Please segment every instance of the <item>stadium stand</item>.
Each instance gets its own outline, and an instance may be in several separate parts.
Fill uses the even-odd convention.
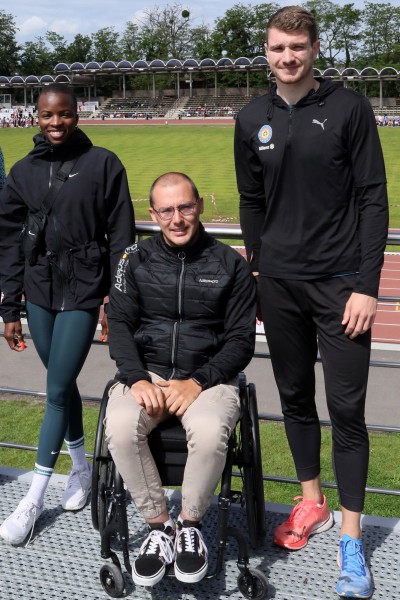
[[[100,111],[105,117],[110,118],[157,118],[164,117],[165,115],[175,102],[175,98],[161,96],[155,99],[150,97],[130,98],[109,98],[101,106]]]
[[[96,112],[96,116],[103,114],[105,118],[153,118],[220,117],[234,117],[240,109],[248,103],[255,95],[247,96],[240,94],[223,94],[216,97],[209,95],[197,95],[191,98],[184,96],[178,99],[164,95],[156,99],[148,97],[125,98],[108,98]],[[259,92],[264,93],[265,89]]]
[[[213,97],[208,95],[197,95],[187,100],[184,107],[180,108],[180,115],[187,117],[234,117],[254,96],[234,95],[231,94],[227,95],[221,95],[217,97]]]

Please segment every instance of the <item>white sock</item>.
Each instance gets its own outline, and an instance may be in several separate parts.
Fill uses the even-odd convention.
[[[170,517],[168,520],[162,523],[148,523],[148,525],[150,528],[151,529],[152,527],[157,528],[159,528],[161,524],[164,528],[165,530],[168,526],[169,527],[172,529],[173,534],[174,534],[176,527],[176,525],[173,519]]]
[[[88,466],[85,454],[84,437],[82,437],[78,440],[70,441],[65,440],[66,445],[74,466],[78,471],[83,471],[87,470]]]
[[[172,531],[175,532],[176,525],[175,524],[174,520],[171,518],[170,518],[165,522],[163,523],[164,527],[164,528],[171,527]]]
[[[41,507],[43,504],[44,496],[52,474],[53,473],[53,469],[48,468],[35,464],[35,467],[31,485],[27,494],[27,498],[33,501],[37,506]]]
[[[199,524],[201,523],[200,519],[185,519],[188,520],[191,522]],[[183,524],[184,520],[185,520],[181,514],[180,514],[177,520],[178,521]]]

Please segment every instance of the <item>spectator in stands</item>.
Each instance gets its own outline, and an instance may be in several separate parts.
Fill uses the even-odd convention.
[[[110,295],[110,354],[117,362],[120,382],[112,388],[106,414],[106,435],[112,456],[138,508],[148,524],[148,534],[133,565],[132,576],[136,585],[153,586],[163,578],[166,565],[175,561],[175,575],[181,582],[199,582],[207,572],[207,550],[201,532],[201,520],[208,507],[224,466],[228,441],[239,414],[239,395],[237,375],[252,359],[255,339],[255,290],[254,281],[246,263],[236,251],[209,236],[200,223],[204,203],[191,179],[181,173],[165,173],[154,182],[150,191],[150,215],[162,232],[126,249],[119,263]],[[188,437],[188,456],[182,488],[182,509],[176,525],[169,515],[157,470],[148,448],[147,436],[160,422],[175,414],[181,421]]]
[[[91,484],[91,468],[85,457],[81,400],[76,381],[90,348],[97,325],[100,305],[108,293],[111,277],[121,252],[134,239],[134,217],[125,169],[117,157],[107,150],[93,146],[89,139],[77,126],[78,120],[76,99],[71,90],[63,84],[51,84],[41,92],[38,104],[40,133],[34,138],[35,148],[12,168],[0,197],[0,271],[3,275],[0,314],[5,322],[4,335],[12,351],[22,352],[25,347],[20,317],[22,292],[24,291],[29,328],[33,342],[47,371],[47,406],[40,434],[37,457],[32,482],[27,494],[0,528],[0,536],[14,545],[23,542],[43,510],[44,495],[64,439],[72,459],[73,467],[61,501],[64,510],[78,510],[86,504]],[[23,258],[21,250],[21,234],[28,211],[38,212],[46,193],[57,177],[61,166],[67,162],[71,168],[52,205],[41,240],[37,260],[32,264]],[[107,336],[107,322],[103,319],[103,335]]]
[[[266,52],[276,84],[268,95],[252,101],[238,115],[235,134],[235,152],[242,227],[248,258],[258,282],[262,312],[274,373],[280,394],[287,435],[302,489],[302,496],[287,521],[274,530],[274,543],[290,550],[299,550],[307,544],[309,536],[327,530],[334,523],[320,485],[320,428],[315,402],[315,365],[318,339],[324,372],[327,401],[333,428],[333,456],[342,512],[339,551],[341,570],[336,589],[340,596],[370,598],[374,589],[364,557],[360,520],[364,503],[368,466],[368,435],[365,423],[365,401],[369,364],[372,325],[376,314],[378,289],[388,226],[388,206],[384,163],[373,112],[368,99],[351,90],[313,76],[313,61],[320,51],[314,16],[301,7],[287,6],[273,15],[267,26]]]

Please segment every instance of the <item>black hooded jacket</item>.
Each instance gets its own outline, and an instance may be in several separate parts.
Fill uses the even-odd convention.
[[[21,297],[24,292],[27,300],[42,307],[60,310],[87,309],[98,307],[109,290],[110,279],[123,249],[134,240],[134,216],[125,169],[116,155],[105,149],[93,146],[88,137],[77,128],[66,142],[57,146],[50,144],[41,133],[34,137],[35,148],[12,168],[0,196],[0,265],[2,298],[0,313],[5,322],[12,322],[20,319]],[[36,212],[41,206],[42,200],[62,163],[73,159],[77,159],[72,171],[62,186],[53,204],[48,218],[37,264],[31,267],[21,254],[21,234],[27,211]]]
[[[119,262],[111,289],[108,314],[110,355],[117,363],[121,380],[130,386],[138,380],[151,380],[147,371],[152,371],[165,379],[186,379],[193,376],[204,389],[229,381],[248,365],[253,355],[255,340],[255,284],[246,261],[233,249],[209,236],[201,226],[201,236],[193,246],[171,247],[166,244],[161,233],[127,248]]]
[[[268,94],[254,100],[241,110],[237,119],[235,133],[235,157],[237,180],[240,197],[240,217],[247,253],[253,269],[268,277],[309,280],[340,274],[359,272],[355,291],[373,296],[377,296],[388,224],[388,206],[384,163],[374,116],[368,99],[353,91],[321,79],[319,89],[310,93],[293,106],[289,106],[276,93],[275,87]]]

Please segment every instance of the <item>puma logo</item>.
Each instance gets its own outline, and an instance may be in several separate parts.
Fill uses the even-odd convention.
[[[317,119],[313,119],[312,124],[316,124],[320,125],[323,130],[324,130],[324,125],[327,120],[326,118],[323,122],[318,121]]]

